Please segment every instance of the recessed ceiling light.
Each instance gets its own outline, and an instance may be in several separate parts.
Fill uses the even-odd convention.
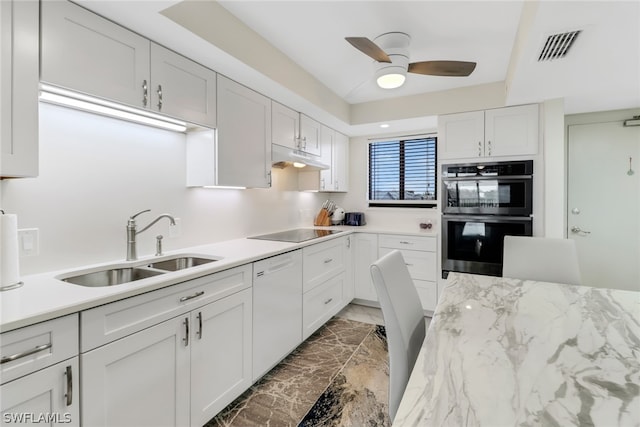
[[[380,127],[383,128],[387,128],[391,125],[384,123],[386,124],[381,124]]]

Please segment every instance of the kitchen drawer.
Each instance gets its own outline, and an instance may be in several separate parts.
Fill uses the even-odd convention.
[[[252,280],[252,268],[251,264],[238,267],[216,273],[151,292],[81,312],[81,352],[87,351],[149,327],[198,307],[240,291],[251,286]]]
[[[434,281],[428,281],[418,280],[414,279],[414,284],[417,290],[423,309],[433,312],[435,309],[437,302],[437,283]]]
[[[346,243],[345,238],[332,239],[332,240],[303,248],[303,292],[306,292],[325,282],[329,278],[345,270],[345,255]]]
[[[400,250],[407,266],[411,277],[418,280],[435,281],[437,280],[437,256],[435,252],[430,252],[410,250]],[[380,256],[381,257],[394,250],[389,248],[379,248]]]
[[[341,273],[330,279],[303,295],[303,340],[305,340],[334,315],[340,311],[344,306],[343,295],[343,291],[346,284],[346,273]]]
[[[437,248],[437,239],[434,237],[421,236],[403,235],[397,235],[379,234],[379,247],[382,248],[407,249],[411,250],[436,252]]]
[[[78,355],[78,314],[73,314],[11,331],[2,333],[0,337],[0,352],[2,359],[0,366],[0,383],[5,383],[22,376]],[[5,361],[5,358],[12,358],[13,355],[14,360]]]

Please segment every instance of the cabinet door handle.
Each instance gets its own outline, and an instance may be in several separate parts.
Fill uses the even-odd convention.
[[[158,105],[158,110],[161,111],[163,105],[162,90],[162,86],[160,85],[158,85],[157,93],[158,97],[158,102],[157,107]]]
[[[325,301],[324,302],[325,305],[330,304],[328,303],[332,302],[333,298],[330,298]]]
[[[482,155],[482,141],[479,141],[478,146],[478,156],[481,157]]]
[[[347,239],[347,248],[350,248],[351,244],[350,236],[348,236]]]
[[[406,266],[409,267],[413,266],[413,264],[409,263],[405,263]]]
[[[71,406],[73,398],[72,397],[73,393],[72,366],[67,366],[65,371],[67,386],[67,393],[65,394],[66,402],[66,406]]]
[[[142,89],[143,87],[143,107],[147,107],[148,101],[148,86],[146,78],[144,81],[143,79]]]
[[[202,325],[202,312],[198,312],[197,316],[198,322],[198,329],[199,327],[197,334],[199,339],[202,339],[203,326]]]
[[[184,302],[192,299],[197,298],[203,295],[204,295],[205,292],[203,291],[199,291],[192,295],[181,297],[179,301],[182,302]]]
[[[491,140],[487,141],[488,147],[488,154],[490,157],[491,153],[491,141],[489,141]]]
[[[35,348],[18,353],[5,357],[0,358],[0,364],[2,364],[16,360],[21,358],[26,357],[44,350],[48,349],[52,347],[52,343],[36,346]]]
[[[189,345],[189,319],[188,317],[184,319],[185,331],[185,336],[183,339],[183,340],[185,343],[185,347]]]
[[[329,258],[330,259],[326,259],[325,258],[324,263],[327,264],[333,261],[333,259]]]

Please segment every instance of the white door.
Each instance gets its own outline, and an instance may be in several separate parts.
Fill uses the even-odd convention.
[[[247,289],[192,311],[191,346],[191,426],[202,426],[243,392],[251,386],[252,335],[252,289]]]
[[[41,81],[137,107],[147,107],[149,100],[145,93],[145,82],[150,85],[149,62],[150,41],[71,2],[47,1],[41,3]]]
[[[590,286],[616,288],[640,291],[640,285],[640,127],[623,127],[622,121],[571,125],[568,128],[568,237],[576,241],[583,283]],[[633,174],[630,171],[630,157],[632,161]]]
[[[159,45],[151,43],[151,69],[150,108],[179,119],[213,128],[216,127],[216,73],[209,69]]]
[[[1,418],[0,425],[4,426],[19,425],[34,425],[67,426],[72,427],[80,425],[79,412],[79,380],[78,357],[70,359],[9,382],[0,386],[0,412]]]
[[[217,185],[224,186],[236,186],[258,188],[270,188],[271,160],[271,100],[260,94],[223,76],[218,75],[217,96],[217,120],[218,124],[217,163],[218,170]]]
[[[188,313],[126,337],[81,355],[82,417],[82,425],[96,427],[100,426],[109,427],[121,426],[152,427],[166,426],[181,427],[189,425],[189,348],[186,339]]]
[[[370,269],[371,264],[377,260],[378,256],[378,234],[358,233],[354,235],[354,243],[355,247],[353,260],[354,278],[355,298],[373,301],[378,301],[377,293],[375,289],[371,278]]]

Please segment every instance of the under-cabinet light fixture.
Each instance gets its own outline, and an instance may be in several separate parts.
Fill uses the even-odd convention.
[[[634,117],[632,119],[628,119],[623,122],[623,126],[626,127],[636,126],[640,126],[640,115],[636,116],[632,116]]]
[[[106,116],[116,118],[178,132],[186,132],[187,126],[185,122],[150,112],[130,107],[87,95],[44,84],[41,83],[40,100],[51,103],[81,110],[95,113]]]

